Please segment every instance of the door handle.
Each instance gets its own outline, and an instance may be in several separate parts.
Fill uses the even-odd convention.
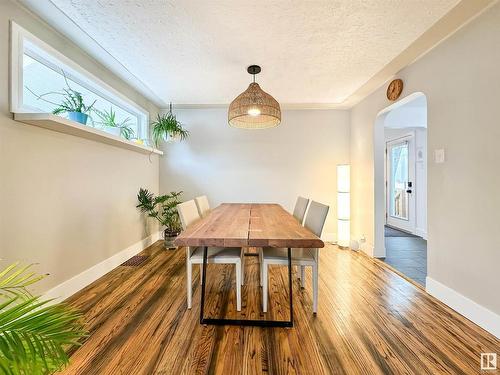
[[[412,190],[411,189],[407,189],[406,192],[407,193],[412,193]]]

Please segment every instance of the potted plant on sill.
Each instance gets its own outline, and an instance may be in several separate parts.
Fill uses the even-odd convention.
[[[156,120],[152,124],[152,136],[154,144],[158,148],[162,140],[167,141],[181,140],[185,140],[189,135],[189,131],[183,128],[182,124],[178,121],[176,117],[172,111],[172,103],[170,103],[169,112],[165,114],[158,114]]]
[[[73,346],[80,346],[79,341],[87,335],[82,320],[82,315],[78,312],[64,303],[53,304],[50,300],[44,300],[38,296],[32,296],[27,288],[45,277],[47,275],[37,275],[31,271],[31,265],[23,266],[15,263],[0,270],[0,374],[51,374],[64,368],[69,362],[68,350]]]
[[[139,203],[136,207],[149,216],[156,219],[160,224],[160,225],[165,227],[164,232],[164,242],[165,248],[172,249],[178,248],[172,243],[180,233],[182,229],[177,209],[177,205],[181,202],[179,198],[182,192],[171,192],[165,195],[157,196],[145,189],[141,188],[137,196]]]
[[[88,106],[84,103],[82,94],[68,87],[68,88],[63,89],[64,94],[64,98],[57,108],[53,110],[52,114],[58,115],[63,113],[67,113],[69,119],[75,121],[84,125],[86,125],[90,114],[96,101],[95,101],[90,105]]]
[[[116,117],[116,113],[111,106],[109,111],[101,111],[94,108],[94,112],[97,114],[101,121],[97,122],[99,124],[104,128],[104,130],[114,135],[120,136],[128,140],[134,137],[134,132],[130,125],[130,118],[128,117],[121,122],[117,122]]]
[[[97,100],[94,100],[91,105],[86,105],[84,101],[83,95],[79,92],[71,88],[63,70],[62,74],[66,83],[66,87],[59,91],[50,92],[39,95],[34,92],[28,87],[26,87],[38,100],[42,100],[57,107],[51,112],[56,115],[67,113],[69,119],[77,122],[86,125],[90,114]],[[45,98],[48,95],[58,95],[62,96],[61,102],[57,103]]]

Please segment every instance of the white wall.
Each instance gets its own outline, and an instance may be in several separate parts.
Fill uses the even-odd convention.
[[[500,85],[492,83],[500,81],[500,3],[488,10],[413,64],[401,71],[398,75],[405,83],[404,96],[421,90],[428,98],[428,272],[430,280],[434,280],[492,312],[500,315],[500,299],[497,292],[500,288],[500,280],[498,269],[500,262],[500,245],[495,235],[500,231],[500,196],[498,187],[500,183],[499,163],[500,117]],[[374,186],[375,143],[384,131],[375,122],[378,113],[390,104],[385,97],[385,87],[381,87],[352,109],[351,117],[352,213],[353,232],[366,235],[369,243],[373,246],[375,239],[375,202],[379,193]],[[443,147],[446,152],[446,161],[442,164],[433,163],[433,152]]]
[[[153,116],[158,109],[73,44],[16,3],[4,0],[0,4],[0,208],[0,257],[3,261],[0,266],[16,260],[31,263],[39,263],[37,270],[42,273],[51,273],[39,286],[39,291],[43,292],[67,280],[140,241],[156,230],[156,226],[147,226],[135,208],[137,191],[142,185],[158,192],[159,178],[158,156],[152,156],[150,161],[147,155],[13,121],[9,108],[8,72],[9,60],[9,18],[13,20],[83,66],[83,67],[150,111]]]
[[[189,199],[201,194],[208,195],[212,207],[224,202],[276,202],[291,211],[298,195],[302,195],[330,205],[331,209],[323,233],[326,240],[334,240],[336,232],[336,164],[349,163],[349,112],[330,110],[288,110],[283,112],[281,124],[276,128],[261,130],[244,130],[230,127],[227,122],[227,109],[216,109],[184,110],[177,111],[178,118],[192,133],[186,142],[164,144],[165,155],[160,162],[160,188],[163,193],[172,190],[184,190],[184,199]]]
[[[424,94],[420,93],[416,93],[406,99],[409,101],[399,102],[395,103],[387,113],[384,119],[384,126],[387,128],[410,128],[427,127],[427,100]]]
[[[428,162],[427,155],[428,151],[427,142],[427,128],[415,128],[416,150],[416,165],[415,169],[416,175],[416,182],[415,186],[416,190],[416,230],[415,234],[424,238],[427,239],[427,187],[428,183],[427,178],[427,168]],[[422,153],[420,158],[418,153]]]
[[[401,129],[384,127],[384,131],[385,143],[404,136],[410,133],[414,135],[415,149],[415,179],[413,182],[413,190],[415,197],[415,234],[424,238],[427,239],[427,129],[420,127],[409,127]],[[414,113],[418,118],[420,114],[418,112],[410,111],[412,116]],[[422,152],[422,158],[418,158],[418,153]],[[408,120],[407,124],[411,124]]]

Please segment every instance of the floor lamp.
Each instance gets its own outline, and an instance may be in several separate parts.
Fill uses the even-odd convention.
[[[350,165],[344,164],[337,166],[337,219],[338,217],[337,243],[340,248],[349,248],[350,244]]]

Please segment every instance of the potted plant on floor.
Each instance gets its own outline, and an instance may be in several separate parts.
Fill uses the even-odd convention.
[[[47,275],[37,275],[31,271],[31,266],[21,266],[17,262],[0,271],[0,374],[51,374],[62,369],[69,361],[66,351],[74,345],[80,345],[79,340],[87,335],[84,329],[80,313],[63,303],[54,304],[49,300],[43,300],[38,296],[32,296],[26,288],[42,279]]]
[[[164,232],[164,243],[166,248],[171,249],[177,249],[173,242],[180,233],[182,229],[177,209],[177,205],[181,202],[179,198],[182,192],[171,192],[165,195],[157,196],[145,189],[141,188],[137,196],[139,203],[136,207],[149,216],[156,219],[160,224],[160,225],[165,227]]]
[[[44,94],[39,95],[32,91],[30,88],[26,87],[38,100],[42,100],[57,107],[51,112],[56,115],[67,113],[69,119],[80,123],[86,126],[90,113],[91,113],[96,102],[96,100],[89,105],[85,104],[83,96],[81,93],[71,88],[64,72],[62,72],[66,84],[66,88],[64,88],[60,91],[49,92]],[[48,95],[58,95],[63,97],[59,103],[44,98]]]
[[[100,119],[102,121],[96,122],[100,125],[108,132],[117,136],[120,136],[128,140],[129,140],[134,136],[134,132],[130,125],[131,121],[129,117],[125,118],[122,122],[117,122],[116,117],[116,113],[111,106],[109,111],[102,111],[95,109],[94,110]]]
[[[163,114],[158,114],[156,120],[152,124],[152,135],[153,141],[156,147],[159,147],[162,140],[166,141],[181,140],[185,140],[189,135],[189,131],[183,128],[182,124],[178,121],[176,117],[172,111],[172,104],[170,103],[169,113]]]

